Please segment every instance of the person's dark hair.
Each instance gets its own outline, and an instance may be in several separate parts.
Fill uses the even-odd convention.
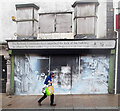
[[[51,71],[50,76],[55,74],[52,72]]]

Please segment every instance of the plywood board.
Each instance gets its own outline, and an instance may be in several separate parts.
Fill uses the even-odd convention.
[[[56,32],[57,32],[61,33],[60,32],[64,33],[68,33],[72,32],[72,26],[71,28],[72,24],[72,14],[57,14],[56,17]]]
[[[95,34],[95,28],[96,18],[95,17],[91,17],[89,18],[77,18],[77,34]]]
[[[38,31],[38,22],[34,21],[34,34],[33,35],[37,37]]]
[[[14,72],[15,74],[14,78],[15,82],[15,94],[18,95],[38,95],[42,94],[42,89],[44,85],[44,82],[49,70],[55,73],[55,76],[53,80],[54,90],[55,94],[108,94],[108,86],[109,66],[109,56],[101,55],[100,56],[96,55],[87,55],[82,56],[76,55],[77,56],[58,55],[50,56],[50,58],[47,56],[34,55],[26,54],[26,56],[20,55],[21,56],[16,55],[15,58],[15,68]]]
[[[29,21],[25,22],[18,22],[17,25],[17,34],[20,36],[31,36],[32,34],[32,23],[33,25],[32,21]]]
[[[34,11],[34,19],[38,20],[38,12],[35,8]]]
[[[95,16],[95,4],[84,4],[80,5],[77,5],[77,9],[76,7],[77,12],[77,16]],[[75,10],[75,12],[76,12],[76,11]]]
[[[20,8],[18,9],[17,10],[17,20],[20,20],[23,19],[21,20],[26,19],[33,19],[33,8]]]
[[[39,19],[40,33],[49,33],[54,32],[54,25],[55,15],[53,14],[47,14],[45,15],[41,15],[40,14]]]

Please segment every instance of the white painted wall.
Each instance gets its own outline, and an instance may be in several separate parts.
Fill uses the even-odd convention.
[[[16,33],[16,23],[11,20],[11,16],[15,15],[13,16],[17,15],[16,14],[15,4],[28,3],[34,3],[39,6],[40,6],[40,11],[44,12],[59,11],[67,11],[72,9],[71,5],[73,4],[75,0],[60,0],[62,1],[58,0],[39,0],[41,1],[37,0],[31,0],[27,1],[23,0],[0,0],[0,42],[5,42],[6,39],[13,39],[15,38],[14,33]]]
[[[107,37],[106,36],[106,30],[107,24],[106,26],[107,22],[107,19],[106,21],[107,16],[106,9],[107,9],[106,4],[106,0],[104,2],[101,0],[99,0],[99,4],[97,12],[98,19],[97,20],[97,28],[96,32],[97,34],[97,38]]]
[[[16,13],[15,4],[22,3],[34,3],[39,6],[40,6],[40,8],[39,12],[49,12],[53,11],[51,12],[66,11],[70,11],[74,9],[70,6],[77,0],[60,0],[62,1],[58,0],[31,0],[27,1],[23,0],[0,0],[0,42],[5,42],[6,39],[13,39],[15,38],[14,33],[16,33],[16,23],[11,20],[11,16],[16,15]],[[104,1],[106,0],[98,0],[101,4],[99,6],[97,16],[98,14],[98,19],[97,32],[97,36],[98,38],[103,37],[106,35],[106,10],[105,12],[106,8],[106,3]],[[117,1],[115,0],[114,0],[115,2]]]
[[[5,42],[5,40],[9,38],[13,38],[14,36],[15,31],[16,33],[16,23],[12,22],[11,16],[14,15],[15,15],[15,8],[14,3],[10,2],[12,3],[6,2],[0,2],[0,12],[1,10],[0,15],[0,42]]]

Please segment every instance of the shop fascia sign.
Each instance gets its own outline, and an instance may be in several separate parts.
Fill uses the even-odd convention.
[[[76,40],[72,41],[67,41],[68,40],[64,41],[8,41],[9,50],[10,49],[111,49],[115,48],[115,40],[86,40],[80,41]]]

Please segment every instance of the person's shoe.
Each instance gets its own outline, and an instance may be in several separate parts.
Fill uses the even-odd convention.
[[[56,104],[49,104],[52,106],[56,106]]]
[[[41,106],[42,105],[41,102],[38,102],[38,105]]]

